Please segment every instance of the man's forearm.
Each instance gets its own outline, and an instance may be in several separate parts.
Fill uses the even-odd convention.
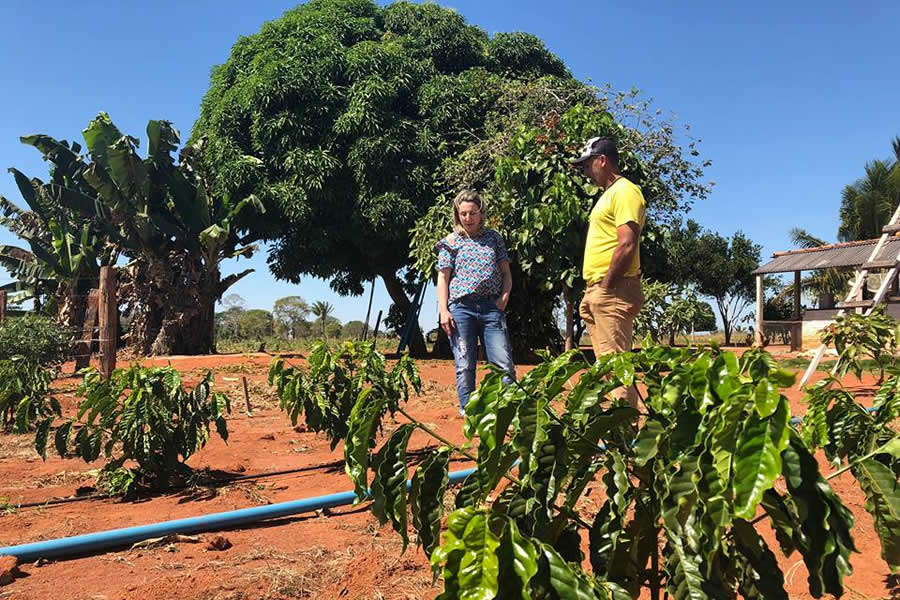
[[[620,244],[615,249],[611,261],[610,266],[605,277],[601,285],[603,287],[612,287],[623,275],[631,264],[637,250],[637,243]]]

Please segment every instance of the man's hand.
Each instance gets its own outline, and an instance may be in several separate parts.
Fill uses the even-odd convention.
[[[440,325],[443,330],[447,335],[449,337],[456,328],[456,324],[454,319],[452,315],[449,310],[442,310],[440,313]]]

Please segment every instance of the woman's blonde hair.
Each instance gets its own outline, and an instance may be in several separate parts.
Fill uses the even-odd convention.
[[[454,223],[453,230],[457,235],[468,236],[461,222],[459,215],[459,208],[462,203],[467,202],[472,203],[478,206],[481,217],[480,227],[484,227],[484,222],[486,215],[487,202],[474,190],[463,190],[457,194],[452,203],[453,211],[453,219]]]

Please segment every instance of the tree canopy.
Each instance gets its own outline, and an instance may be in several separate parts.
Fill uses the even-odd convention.
[[[660,231],[686,211],[694,199],[707,197],[711,186],[701,180],[704,165],[688,159],[696,153],[694,140],[684,149],[677,143],[672,123],[652,119],[650,105],[637,100],[635,94],[597,95],[597,91],[576,83],[543,80],[507,85],[503,97],[488,116],[490,136],[446,163],[445,175],[450,189],[477,188],[490,198],[489,225],[500,230],[510,251],[514,287],[508,310],[515,354],[520,357],[535,348],[558,345],[558,330],[553,312],[562,297],[566,313],[566,347],[574,346],[574,307],[583,289],[581,269],[589,213],[602,192],[568,163],[586,139],[604,134],[617,140],[623,174],[640,186],[648,202],[649,223],[642,241],[642,265],[652,275],[667,273],[664,247]],[[434,243],[451,230],[450,207],[447,200],[435,204],[416,224],[411,252],[421,273],[433,276],[435,263]],[[627,127],[614,114],[636,113],[639,128]]]
[[[726,346],[730,344],[733,330],[746,309],[755,298],[755,279],[752,272],[759,266],[761,247],[739,231],[729,238],[712,231],[702,229],[696,221],[688,220],[685,226],[674,227],[667,242],[670,250],[670,267],[676,280],[694,284],[698,292],[714,298],[722,320]]]
[[[566,68],[536,37],[523,33],[497,34],[492,38],[453,11],[433,4],[398,2],[382,8],[369,0],[314,0],[285,13],[282,18],[265,24],[257,34],[238,39],[227,62],[215,68],[193,135],[210,137],[209,165],[215,170],[219,189],[259,196],[269,213],[261,232],[275,243],[268,263],[276,276],[296,283],[302,274],[324,278],[341,294],[362,294],[364,282],[382,276],[394,303],[405,311],[410,303],[397,273],[409,265],[409,230],[436,200],[442,161],[482,136],[486,111],[496,100],[503,81],[544,75],[569,78]]]

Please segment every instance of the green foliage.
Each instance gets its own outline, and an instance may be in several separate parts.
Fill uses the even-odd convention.
[[[261,339],[273,334],[273,319],[272,314],[268,311],[260,309],[250,309],[243,312],[239,321],[239,325],[242,337]]]
[[[421,389],[421,383],[415,363],[407,356],[402,356],[391,371],[387,371],[386,360],[371,342],[346,342],[334,352],[323,342],[317,342],[309,354],[307,370],[292,366],[279,357],[273,360],[268,377],[269,385],[276,387],[280,400],[280,409],[288,414],[295,426],[301,414],[310,428],[317,432],[324,432],[331,439],[332,449],[351,432],[352,421],[351,414],[379,421],[386,411],[395,412],[401,400],[407,401],[410,385],[418,393]],[[346,443],[347,452],[354,453],[353,444]],[[359,401],[363,394],[370,397],[369,403]],[[348,460],[348,470],[355,462]]]
[[[258,344],[260,340],[267,338],[273,335],[275,327],[273,316],[269,311],[258,309],[245,310],[239,307],[232,307],[227,310],[215,314],[216,324],[217,340],[253,340]]]
[[[295,339],[301,335],[306,324],[306,318],[310,313],[310,308],[304,299],[298,296],[289,296],[283,298],[277,299],[274,304],[272,313],[275,325],[276,333],[284,337]]]
[[[880,237],[883,226],[887,225],[900,201],[900,138],[895,137],[892,144],[894,156],[889,160],[875,160],[865,165],[865,175],[857,181],[845,187],[842,192],[838,237],[841,242],[870,239]]]
[[[696,293],[690,289],[680,289],[673,284],[642,279],[642,290],[644,297],[644,303],[634,322],[635,334],[640,337],[649,335],[654,342],[659,343],[666,335],[672,343],[678,334],[690,334],[697,330],[706,331],[716,330],[715,316],[710,305],[699,300]]]
[[[658,132],[651,117],[640,112],[650,107],[637,101],[624,111],[617,110],[626,102],[617,94],[598,99],[596,90],[546,79],[530,83],[509,85],[489,118],[491,135],[464,152],[459,158],[445,161],[448,190],[463,188],[483,189],[491,199],[488,224],[501,232],[510,252],[514,286],[507,311],[516,356],[530,355],[530,349],[560,346],[553,312],[561,298],[573,313],[582,291],[581,262],[590,211],[602,192],[568,163],[587,139],[594,136],[610,136],[618,141],[621,167],[624,175],[642,187],[652,217],[665,223],[689,205],[693,197],[704,197],[707,190],[698,180],[703,174],[681,158],[681,149],[672,141],[670,124],[662,126],[669,134]],[[449,194],[417,221],[410,249],[418,272],[433,277],[436,262],[435,243],[451,230]],[[629,114],[638,127],[628,127],[612,113]],[[642,246],[656,262],[655,245]]]
[[[671,230],[666,245],[669,251],[670,269],[674,281],[691,284],[701,294],[714,297],[722,320],[726,346],[731,344],[731,336],[736,325],[743,316],[746,309],[755,299],[755,277],[752,273],[760,264],[760,246],[754,243],[738,230],[730,239],[717,233],[703,229],[695,221],[689,220],[683,227],[679,221]]]
[[[849,271],[832,268],[811,271],[801,279],[801,290],[815,298],[819,296],[843,297],[847,294],[853,273]],[[800,248],[813,248],[827,245],[829,243],[800,228],[792,228],[790,232],[792,242]],[[793,293],[793,283],[789,283],[782,292],[784,296],[791,297]]]
[[[478,456],[446,445],[431,453],[414,473],[409,498],[402,500],[407,472],[404,454],[412,427],[431,431],[411,416],[377,448],[376,439],[383,412],[397,407],[376,385],[360,386],[345,429],[328,428],[329,436],[344,435],[348,470],[361,501],[368,497],[369,467],[374,473],[371,489],[374,512],[382,522],[390,521],[406,542],[406,508],[436,575],[443,575],[443,598],[622,598],[637,597],[646,585],[654,598],[663,590],[677,598],[787,597],[775,554],[755,527],[760,520],[769,523],[784,554],[799,553],[809,572],[809,593],[815,597],[843,594],[843,578],[851,572],[853,517],[819,471],[813,452],[823,442],[828,455],[844,457],[865,491],[889,565],[896,569],[898,459],[900,440],[886,425],[900,415],[900,379],[891,379],[877,395],[878,414],[870,415],[860,407],[849,410],[852,398],[822,387],[812,389],[809,421],[799,433],[791,426],[789,402],[780,389],[794,385],[794,375],[779,369],[770,354],[754,349],[742,355],[648,345],[639,352],[604,356],[591,365],[575,350],[556,357],[548,356],[516,384],[504,385],[499,371],[489,372],[467,404],[464,433],[472,443],[477,435]],[[449,456],[455,451],[473,459],[477,465],[456,496],[456,510],[449,514],[440,544],[436,541],[446,491]],[[647,391],[640,412],[608,398],[614,388],[635,384]],[[316,388],[306,376],[276,363],[272,369],[279,388]],[[605,488],[605,501],[591,523],[582,499],[597,475]],[[322,355],[310,365],[346,380],[344,367]],[[581,552],[585,534],[590,556]]]
[[[253,224],[275,242],[269,262],[276,276],[296,282],[302,274],[327,279],[339,294],[363,294],[363,283],[383,277],[393,301],[405,313],[410,303],[397,274],[409,266],[410,228],[434,203],[443,172],[442,161],[455,156],[484,134],[487,111],[496,103],[504,82],[546,75],[572,80],[562,63],[534,36],[518,33],[491,37],[455,12],[432,3],[395,2],[383,8],[370,0],[318,0],[300,5],[236,42],[227,61],[214,69],[193,136],[209,135],[208,163],[217,176],[217,190],[258,196],[268,209],[266,221]]]
[[[13,429],[18,433],[27,433],[33,423],[60,415],[61,411],[58,401],[50,395],[51,372],[41,365],[21,357],[14,357],[9,359],[0,359],[0,428],[7,430]]]
[[[839,317],[821,332],[822,343],[828,345],[833,344],[839,354],[836,367],[836,374],[842,377],[850,370],[861,379],[863,368],[863,360],[868,356],[881,366],[881,378],[883,379],[885,361],[892,358],[897,348],[897,322],[892,318],[884,314],[884,306],[878,305],[867,315],[852,313]]]
[[[334,306],[328,302],[322,301],[317,301],[311,306],[310,311],[313,315],[317,317],[322,337],[326,340],[328,337],[328,322],[334,310]]]
[[[28,362],[46,366],[57,366],[69,357],[71,336],[51,318],[45,316],[28,314],[21,317],[6,319],[0,327],[0,360],[7,360],[16,356],[21,356]]]
[[[36,213],[43,211],[52,216],[31,220],[36,238],[66,251],[64,269],[52,266],[61,259],[31,246],[39,265],[69,291],[82,291],[80,281],[97,275],[99,264],[114,265],[120,253],[133,261],[119,272],[120,303],[131,310],[131,340],[141,353],[206,353],[213,350],[213,304],[230,286],[253,270],[221,278],[220,262],[240,256],[249,257],[256,248],[248,243],[257,238],[240,229],[238,219],[264,210],[256,197],[212,193],[213,182],[203,167],[204,139],[181,149],[177,164],[172,154],[180,144],[179,134],[170,122],[153,120],[147,124],[148,149],[146,158],[137,155],[138,139],[122,133],[106,113],[100,113],[83,132],[88,156],[80,156],[81,147],[43,135],[23,137],[21,142],[35,146],[51,164],[51,181],[28,180],[16,172],[23,197]]]
[[[108,380],[94,369],[85,370],[79,393],[83,398],[76,416],[68,419],[57,428],[54,437],[54,445],[59,455],[73,454],[90,463],[103,456],[107,461],[103,469],[104,480],[113,489],[125,493],[135,482],[164,488],[172,477],[185,477],[190,471],[185,462],[208,441],[212,424],[223,441],[228,441],[226,417],[230,412],[230,400],[222,393],[212,391],[213,377],[211,371],[191,390],[184,389],[179,373],[171,367],[147,368],[135,365],[125,369],[117,369]],[[51,418],[40,422],[35,445],[38,453],[45,456],[49,436],[40,433],[49,430]],[[126,461],[136,461],[137,469],[122,469]]]
[[[826,378],[809,388],[805,400],[808,404],[801,434],[804,441],[812,448],[823,448],[828,459],[838,466],[847,464],[866,496],[866,510],[873,515],[876,531],[882,543],[882,556],[894,572],[900,572],[900,437],[891,424],[900,417],[900,373],[894,372],[880,387],[876,394],[872,411],[857,401],[851,393],[841,386],[838,379]]]
[[[346,323],[341,327],[340,334],[343,337],[348,340],[356,340],[360,339],[365,329],[365,323],[358,320],[353,320]],[[369,334],[371,337],[374,324],[370,324],[369,329]]]
[[[28,250],[15,246],[0,246],[0,263],[17,279],[14,300],[20,302],[33,297],[37,303],[43,301],[47,295],[55,293],[64,306],[74,300],[74,295],[85,293],[98,278],[100,265],[114,262],[112,248],[105,244],[94,223],[80,215],[76,210],[59,201],[60,190],[66,187],[74,187],[80,192],[85,192],[87,187],[79,178],[86,165],[80,155],[81,147],[78,143],[59,142],[43,135],[23,136],[20,141],[36,148],[51,162],[50,181],[46,183],[36,178],[31,179],[16,169],[9,168],[27,208],[23,210],[4,197],[0,196],[0,224],[27,244]]]

